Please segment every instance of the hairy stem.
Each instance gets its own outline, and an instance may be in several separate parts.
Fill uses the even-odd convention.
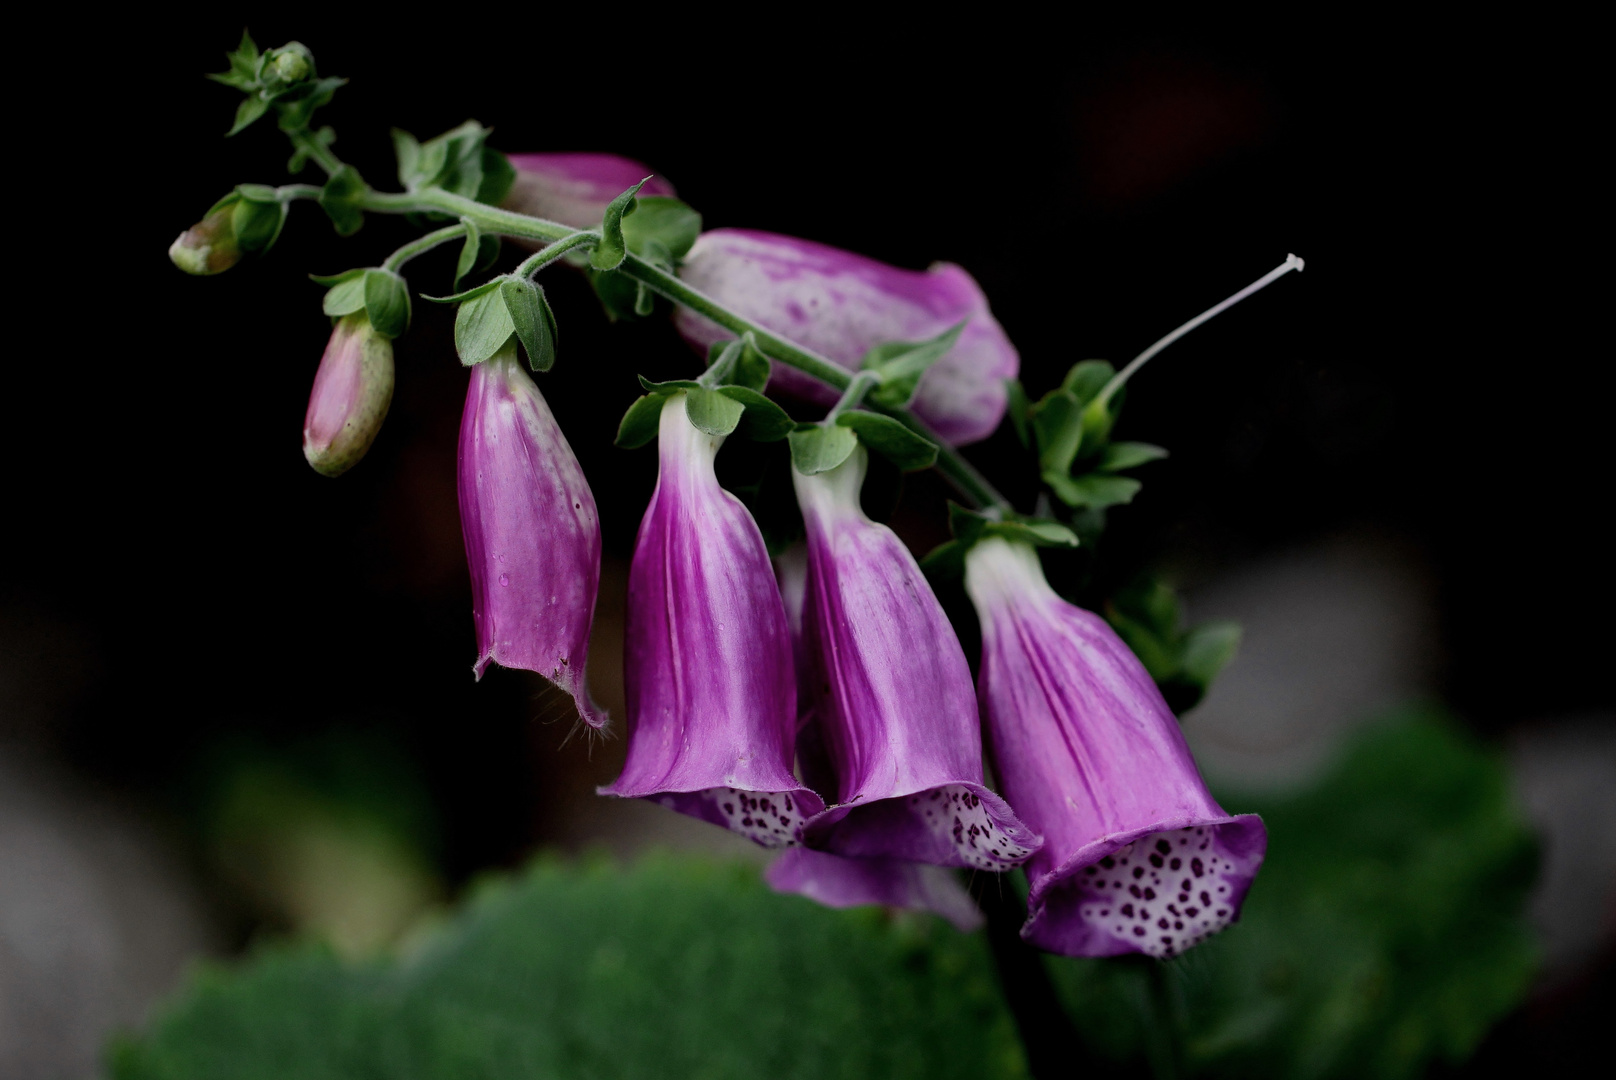
[[[305,127],[294,130],[285,131],[295,148],[320,165],[329,177],[343,168],[343,163]]]
[[[396,272],[410,259],[445,243],[464,236],[468,228],[463,224],[455,224],[427,234],[398,248],[383,262],[382,269]]]

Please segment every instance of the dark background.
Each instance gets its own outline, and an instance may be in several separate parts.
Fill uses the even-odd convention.
[[[475,116],[504,151],[611,150],[652,164],[715,226],[749,226],[813,238],[913,268],[948,259],[975,274],[1022,355],[1023,380],[1035,397],[1084,357],[1123,362],[1168,329],[1298,252],[1308,266],[1173,346],[1135,381],[1118,435],[1169,445],[1138,503],[1113,514],[1107,556],[1128,567],[1174,563],[1198,574],[1348,527],[1387,531],[1419,547],[1439,587],[1446,699],[1487,735],[1545,716],[1610,707],[1604,413],[1584,249],[1593,246],[1593,75],[1573,27],[1419,27],[1404,23],[1144,25],[976,20],[918,30],[812,21],[736,33],[618,14],[606,25],[479,15],[479,30],[358,27],[275,13],[250,24],[261,47],[303,39],[325,73],[353,79],[320,116],[340,134],[334,149],[379,187],[393,186],[389,125],[426,137]],[[33,641],[35,671],[74,684],[43,738],[79,768],[162,806],[182,804],[189,769],[225,731],[283,740],[338,724],[386,730],[419,762],[442,815],[444,867],[452,880],[517,859],[547,838],[546,764],[567,725],[534,723],[549,707],[519,675],[469,676],[475,650],[455,499],[454,451],[465,378],[450,345],[451,312],[422,303],[398,349],[398,388],[388,423],[366,462],[337,482],[315,475],[299,457],[300,421],[328,326],[306,274],[376,263],[412,230],[382,218],[341,242],[312,204],[298,204],[276,250],[215,279],[191,279],[169,266],[166,246],[236,182],[282,183],[288,148],[269,120],[226,142],[237,93],[201,80],[236,42],[239,15],[64,30],[24,98],[41,119],[12,125],[48,198],[12,202],[25,227],[17,262],[45,270],[32,293],[12,292],[13,346],[4,399],[9,515],[0,599],[34,624],[71,626],[80,656]],[[663,318],[610,328],[581,280],[552,271],[562,359],[542,384],[596,489],[608,555],[627,558],[655,460],[611,447],[617,417],[637,393],[633,375],[690,372],[695,362]],[[1005,432],[970,453],[990,474],[1024,466]],[[412,264],[416,291],[447,293],[451,255]],[[902,513],[918,521],[944,490],[911,480]]]

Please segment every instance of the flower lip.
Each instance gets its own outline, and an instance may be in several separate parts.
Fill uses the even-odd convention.
[[[982,664],[978,686],[1003,790],[1030,824],[1044,833],[1048,844],[1029,861],[1029,917],[1021,936],[1039,947],[1074,956],[1109,956],[1125,952],[1173,956],[1233,921],[1262,861],[1268,835],[1256,815],[1227,815],[1206,789],[1178,724],[1145,668],[1104,620],[1065,601],[1049,587],[1032,547],[995,537],[979,542],[966,557],[966,587],[982,623]]]
[[[862,446],[840,467],[812,477],[794,474],[808,536],[808,571],[803,619],[810,678],[818,688],[814,710],[838,786],[837,803],[809,824],[805,834],[810,845],[839,855],[1002,870],[1026,860],[1043,842],[1003,800],[984,786],[978,712],[968,667],[953,630],[913,557],[891,531],[865,517],[857,501],[868,458]]]
[[[629,747],[622,774],[599,794],[645,799],[737,832],[768,848],[800,843],[804,823],[825,809],[820,797],[797,780],[791,770],[796,694],[789,625],[761,534],[744,506],[717,483],[713,462],[722,440],[701,432],[688,421],[683,393],[671,396],[662,408],[659,431],[659,480],[641,525],[630,573],[625,665]]]
[[[888,859],[856,859],[842,857],[800,846],[783,853],[765,872],[765,879],[775,891],[799,894],[835,909],[874,904],[930,911],[943,917],[964,933],[979,929],[984,921],[982,913],[951,871],[939,866]]]
[[[935,264],[926,271],[911,271],[815,242],[760,231],[728,228],[704,232],[685,258],[679,275],[690,285],[784,337],[820,353],[851,371],[857,369],[865,353],[879,343],[930,339],[963,319],[969,320],[956,346],[924,374],[910,408],[948,442],[960,445],[984,439],[997,428],[1007,405],[1005,382],[1019,371],[1019,354],[989,310],[985,295],[967,272],[954,264]],[[819,381],[776,363],[770,390],[829,406],[837,397]],[[686,340],[702,349],[733,334],[681,307],[675,311],[676,326]]]

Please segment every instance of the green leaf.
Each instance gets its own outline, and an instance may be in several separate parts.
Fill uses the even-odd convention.
[[[363,277],[366,314],[373,327],[386,338],[398,338],[407,329],[411,315],[410,295],[407,284],[402,276],[394,272],[381,269],[368,269]]]
[[[535,372],[547,371],[553,366],[556,356],[557,329],[554,316],[542,289],[532,282],[524,279],[508,278],[501,283],[499,290],[517,335],[528,356],[529,366]]]
[[[499,290],[497,286],[460,304],[456,317],[455,332],[456,349],[463,365],[470,366],[485,361],[506,345],[516,333],[515,325]]]
[[[967,319],[957,323],[946,331],[928,340],[916,343],[894,342],[879,344],[867,352],[861,362],[862,369],[875,371],[882,381],[868,393],[871,401],[888,408],[897,409],[906,407],[913,397],[922,376],[929,367],[953,348],[968,323]]]
[[[1243,632],[1237,622],[1210,622],[1194,626],[1183,638],[1181,667],[1183,676],[1204,689],[1208,688],[1222,668],[1236,656]]]
[[[418,190],[422,183],[421,164],[422,148],[420,142],[410,133],[400,128],[392,128],[391,135],[398,167],[397,173],[401,186],[410,191]]]
[[[271,103],[254,93],[242,100],[237,109],[232,127],[226,132],[226,137],[234,136],[254,123],[268,111]]]
[[[742,402],[713,390],[699,387],[686,392],[686,414],[693,426],[707,434],[717,437],[728,436],[739,424],[745,411],[745,406]]]
[[[625,260],[627,249],[623,226],[624,217],[634,213],[636,205],[635,195],[649,177],[613,198],[606,208],[602,224],[602,239],[591,254],[591,263],[594,268],[601,271],[615,270]]]
[[[1180,629],[1182,614],[1178,598],[1174,589],[1164,582],[1148,577],[1137,580],[1111,598],[1112,607],[1134,619],[1151,632],[1166,641],[1176,642],[1181,636]]]
[[[700,233],[702,221],[700,213],[678,199],[667,196],[647,196],[636,200],[638,205],[631,215],[620,218],[623,238],[629,250],[652,261],[670,265],[685,257]],[[653,244],[657,249],[653,255],[650,249]]]
[[[323,276],[309,275],[310,280],[318,284],[331,287],[363,276],[367,268],[362,267],[347,270],[335,275]]]
[[[991,523],[986,530],[987,534],[1027,543],[1037,547],[1076,548],[1080,542],[1078,536],[1067,526],[1055,521],[1013,519]]]
[[[1087,360],[1074,365],[1069,371],[1062,384],[1061,389],[1077,398],[1080,403],[1085,405],[1093,399],[1115,374],[1115,369],[1109,362],[1102,360]]]
[[[1105,617],[1156,682],[1164,683],[1176,678],[1181,671],[1182,653],[1176,631],[1162,631],[1112,603],[1106,607]]]
[[[754,441],[773,442],[787,437],[795,427],[795,422],[778,404],[752,388],[739,385],[729,385],[718,388],[719,393],[740,403],[745,410],[740,429],[743,436]]]
[[[480,185],[474,197],[479,202],[490,205],[498,205],[509,192],[516,178],[516,171],[504,154],[485,145],[481,151],[482,155],[481,169],[482,177]]]
[[[1168,452],[1164,448],[1147,443],[1137,442],[1110,443],[1095,468],[1100,471],[1113,472],[1130,468],[1152,461],[1167,458]]]
[[[653,382],[642,376],[638,376],[638,381],[646,392],[668,394],[698,389],[702,388],[700,383],[692,380],[672,380],[661,382]]]
[[[288,172],[295,175],[302,171],[310,158],[310,153],[308,149],[300,145],[293,153],[288,162],[287,168]],[[322,147],[329,148],[336,138],[334,129],[328,125],[313,133],[312,138],[315,143]]]
[[[333,223],[339,235],[344,236],[352,235],[363,225],[364,217],[360,206],[366,191],[366,185],[354,167],[345,165],[329,179],[322,189],[318,201]]]
[[[771,365],[769,359],[757,348],[754,335],[749,330],[739,339],[743,350],[729,376],[735,385],[743,386],[760,393],[765,390],[771,375]]]
[[[463,216],[460,223],[467,228],[466,237],[458,259],[452,289],[458,292],[462,278],[473,271],[480,256],[482,234],[475,220]]]
[[[497,290],[505,279],[501,276],[458,293],[442,297],[429,296],[422,293],[422,298],[434,303],[443,304],[457,304],[476,298]]]
[[[636,319],[636,309],[641,290],[639,283],[623,274],[616,271],[600,271],[590,267],[587,272],[590,281],[610,321]]]
[[[1408,708],[1362,730],[1343,747],[1327,772],[1301,789],[1259,795],[1217,790],[1218,801],[1235,812],[1260,811],[1269,833],[1267,857],[1237,924],[1160,969],[1183,1056],[1180,1075],[1277,1080],[1304,1076],[1321,1080],[1406,1080],[1458,1073],[1494,1023],[1518,1006],[1532,984],[1537,959],[1524,908],[1536,863],[1535,845],[1513,797],[1506,762],[1437,710]],[[1148,1041],[1161,1038],[1140,1024],[1136,1003],[1152,975],[1148,967],[1101,960],[1051,959],[1047,964],[1085,1043],[1116,1060],[1145,1061]]]
[[[634,449],[642,446],[657,437],[662,409],[668,395],[659,393],[649,393],[637,399],[623,415],[614,444],[624,449]]]
[[[847,460],[858,446],[858,438],[850,427],[841,425],[821,426],[817,424],[804,424],[788,435],[793,467],[804,475],[813,475],[833,470]]]
[[[1111,506],[1129,503],[1142,486],[1140,482],[1131,478],[1096,474],[1090,474],[1075,478],[1046,470],[1042,479],[1065,504],[1074,508],[1104,509]]]
[[[236,50],[226,55],[230,70],[224,73],[207,75],[209,79],[244,90],[255,88],[258,84],[259,63],[261,58],[261,53],[248,32],[244,31],[241,41]]]
[[[919,561],[919,566],[928,577],[937,580],[949,580],[961,578],[964,573],[964,558],[971,545],[958,540],[951,540],[937,546]]]
[[[836,419],[836,425],[854,430],[862,443],[881,454],[904,471],[912,471],[931,467],[936,462],[938,447],[930,441],[911,431],[896,419],[872,412],[855,410],[841,413]]]
[[[1069,391],[1058,389],[1045,395],[1031,410],[1032,426],[1038,444],[1040,468],[1048,473],[1068,474],[1077,455],[1082,436],[1081,417],[1081,402]]]
[[[274,103],[279,114],[278,125],[283,131],[292,132],[311,127],[314,112],[332,99],[334,91],[347,83],[345,78],[332,77],[300,84],[276,94]]]
[[[1031,407],[1023,386],[1019,379],[1007,379],[1005,383],[1007,395],[1007,411],[1014,430],[1023,448],[1031,448],[1031,430],[1029,424],[1029,411]]]
[[[642,283],[636,282],[636,288],[634,304],[634,312],[636,316],[643,317],[651,315],[654,310],[654,296],[648,288]]]
[[[408,958],[345,964],[330,952],[307,944],[260,948],[246,962],[204,967],[140,1035],[127,1036],[111,1055],[114,1080],[153,1080],[229,1076],[234,1080],[332,1080],[339,1077],[480,1077],[516,1080],[592,1077],[724,1080],[824,1078],[1017,1078],[1028,1073],[983,935],[961,935],[933,917],[866,908],[838,911],[768,889],[755,868],[689,855],[650,855],[626,869],[605,858],[579,865],[545,857],[518,876],[485,882],[460,913],[428,932]]]
[[[350,271],[336,279],[324,279],[336,282],[328,290],[323,298],[322,309],[325,314],[332,317],[339,317],[365,308],[366,269]]]
[[[982,536],[986,528],[994,521],[986,515],[970,509],[950,500],[947,505],[949,527],[951,536],[965,544],[967,548]]]

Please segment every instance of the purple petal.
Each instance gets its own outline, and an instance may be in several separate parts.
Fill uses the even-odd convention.
[[[673,185],[640,162],[610,154],[584,153],[538,153],[507,155],[517,174],[509,194],[500,202],[503,208],[578,228],[586,228],[600,223],[608,202],[638,182],[650,176],[640,191],[640,195],[674,195]]]
[[[995,538],[980,542],[967,557],[966,585],[981,619],[983,638],[980,695],[994,747],[996,769],[1003,792],[1047,841],[1026,865],[1031,883],[1025,939],[1042,948],[1069,955],[1102,956],[1136,951],[1159,957],[1178,954],[1233,921],[1266,852],[1266,831],[1256,815],[1228,816],[1203,783],[1176,721],[1143,665],[1102,618],[1065,602],[1048,586],[1033,548]]]
[[[751,230],[721,229],[702,234],[679,270],[684,281],[751,320],[854,371],[870,348],[883,342],[924,340],[938,335],[962,319],[970,319],[957,345],[924,374],[911,408],[949,442],[961,445],[983,439],[993,432],[1004,415],[1007,400],[1004,381],[1017,375],[1020,356],[990,312],[984,295],[971,276],[955,264],[935,264],[925,272],[902,270],[859,255],[804,240]],[[770,389],[829,405],[837,395],[817,380],[777,364]],[[680,306],[675,313],[676,324],[686,339],[701,348],[733,334]]]
[[[718,485],[713,462],[722,440],[702,433],[687,420],[683,393],[664,404],[659,431],[660,479],[641,525],[630,573],[625,662],[629,747],[622,775],[601,794],[644,798],[736,831],[769,848],[799,843],[804,822],[824,809],[822,800],[793,777],[791,766],[796,723],[796,692],[789,626],[762,536],[744,505]]]
[[[581,718],[600,729],[607,720],[588,698],[583,675],[599,577],[600,533],[595,503],[579,464],[536,385],[518,363],[514,345],[472,369],[460,435],[458,498],[471,578],[479,654],[474,670],[479,678],[489,662],[536,671],[573,696]]]
[[[305,419],[302,448],[310,465],[325,476],[338,476],[356,464],[369,449],[388,411],[394,384],[394,363],[391,341],[374,331],[363,312],[344,316],[334,328],[316,374]]]
[[[814,709],[838,783],[837,804],[808,826],[810,845],[849,857],[879,857],[1000,871],[1021,862],[1042,843],[1001,798],[984,788],[978,713],[968,667],[954,632],[912,556],[892,531],[865,518],[857,503],[868,457],[861,446],[845,464],[816,477],[793,473],[807,531],[809,563],[804,614],[805,637],[821,693]]]
[[[835,909],[874,904],[932,912],[945,918],[964,933],[979,929],[985,921],[980,910],[952,871],[939,866],[888,859],[851,859],[807,848],[794,848],[781,854],[764,874],[767,882],[775,891],[801,895]]]

